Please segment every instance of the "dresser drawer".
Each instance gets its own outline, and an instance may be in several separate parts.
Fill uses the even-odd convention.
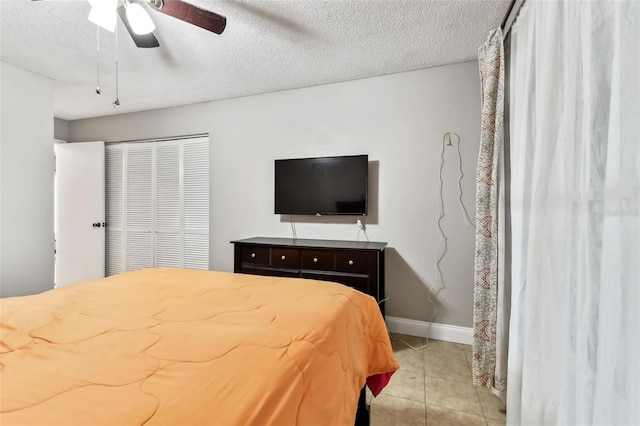
[[[349,252],[337,252],[335,258],[336,263],[335,270],[339,272],[360,273],[365,274],[369,272],[368,255],[366,252],[358,252],[353,251]]]
[[[245,265],[242,269],[241,273],[266,276],[291,277],[299,277],[300,275],[298,269],[292,269],[280,268],[278,269],[274,268],[264,267],[249,265]]]
[[[384,303],[379,297],[385,294],[385,277],[384,258],[386,243],[353,241],[312,240],[280,238],[254,237],[248,239],[232,241],[234,245],[234,272],[241,273],[290,277],[297,277],[336,282],[356,289],[372,296],[379,301],[382,314],[384,315]]]
[[[364,293],[371,294],[369,290],[369,276],[360,276],[331,273],[324,273],[302,272],[301,277],[311,279],[326,281],[330,281],[342,284],[351,287]]]
[[[269,252],[270,251],[268,247],[252,246],[241,246],[241,260],[243,264],[249,264],[269,266]]]
[[[345,276],[337,277],[336,281],[360,291],[367,294],[371,294],[369,287],[369,278],[367,277]]]
[[[301,265],[302,269],[316,270],[333,271],[334,269],[334,256],[333,252],[324,250],[301,250]]]
[[[300,262],[300,249],[282,248],[278,248],[274,247],[271,251],[271,266],[276,267],[299,268]]]

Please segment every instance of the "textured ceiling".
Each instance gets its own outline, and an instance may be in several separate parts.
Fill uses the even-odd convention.
[[[491,29],[501,24],[512,0],[434,0],[332,1],[309,0],[287,1],[230,1],[192,0],[191,3],[227,17],[227,26],[223,34],[217,35],[147,8],[157,27],[155,34],[162,46],[155,49],[137,49],[120,22],[117,44],[120,106],[114,108],[116,41],[114,33],[100,30],[100,76],[101,96],[95,93],[97,77],[96,26],[87,20],[90,6],[86,0],[59,1],[0,0],[0,60],[54,79],[54,113],[56,117],[69,120],[139,111],[250,95],[377,76],[475,59],[478,47]]]

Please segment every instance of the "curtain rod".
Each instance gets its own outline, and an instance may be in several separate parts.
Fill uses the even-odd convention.
[[[509,11],[503,22],[502,27],[503,37],[506,37],[509,32],[519,13],[526,0],[513,0]]]

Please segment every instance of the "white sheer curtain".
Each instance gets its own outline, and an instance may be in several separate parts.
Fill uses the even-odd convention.
[[[542,1],[528,0],[512,29],[510,81],[512,252],[512,292],[507,403],[507,424],[515,425],[640,425],[640,1]]]

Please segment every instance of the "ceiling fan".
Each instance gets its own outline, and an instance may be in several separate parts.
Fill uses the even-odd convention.
[[[226,26],[226,17],[179,0],[124,0],[119,7],[119,0],[88,0],[92,7],[89,17],[90,21],[112,32],[116,29],[116,11],[137,47],[144,48],[159,47],[159,42],[153,33],[155,26],[146,10],[142,7],[141,3],[146,3],[153,9],[160,12],[217,34],[221,34]]]

